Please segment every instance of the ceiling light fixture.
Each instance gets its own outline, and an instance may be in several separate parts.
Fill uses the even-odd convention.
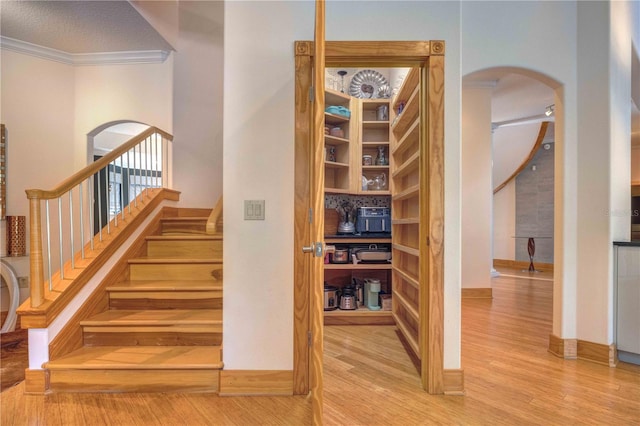
[[[545,115],[548,117],[554,114],[555,110],[555,104],[553,104],[546,107]]]

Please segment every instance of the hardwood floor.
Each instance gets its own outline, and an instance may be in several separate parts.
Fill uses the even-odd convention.
[[[26,329],[17,329],[11,332],[0,334],[0,392],[21,382],[25,379],[25,370],[28,366],[28,335]]]
[[[584,361],[564,361],[547,352],[548,336],[551,330],[551,306],[552,282],[543,275],[537,273],[533,279],[514,278],[504,275],[494,279],[493,299],[464,299],[462,307],[462,365],[465,371],[466,396],[431,396],[420,390],[418,373],[400,343],[393,326],[325,326],[324,423],[350,425],[483,424],[541,424],[550,425],[581,424],[640,424],[640,366],[621,363],[616,369]],[[2,426],[31,424],[62,425],[157,425],[175,424],[204,425],[311,424],[310,401],[305,397],[220,397],[208,394],[54,394],[46,396],[24,396],[24,383],[0,393]]]

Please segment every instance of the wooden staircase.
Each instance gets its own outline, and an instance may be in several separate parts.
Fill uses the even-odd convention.
[[[49,372],[49,390],[56,392],[217,392],[219,388],[219,374],[222,366],[222,234],[206,235],[207,216],[190,216],[188,211],[179,216],[162,218],[159,235],[146,236],[146,255],[128,260],[128,272],[122,280],[107,287],[108,310],[81,321],[83,344],[81,348],[43,365]]]

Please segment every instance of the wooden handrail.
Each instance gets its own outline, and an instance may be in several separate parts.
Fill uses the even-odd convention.
[[[52,190],[32,189],[25,190],[29,201],[30,231],[30,304],[33,309],[45,304],[44,274],[41,220],[42,216],[41,207],[41,201],[59,198],[59,209],[61,209],[60,199],[63,195],[69,193],[70,217],[72,212],[71,192],[83,182],[108,167],[110,163],[153,135],[160,135],[163,141],[173,141],[173,136],[155,127],[150,127],[102,157],[65,180]],[[60,234],[60,258],[61,262],[60,277],[64,279],[64,267],[62,263],[62,234]],[[74,268],[74,257],[76,253],[71,252],[71,267]],[[47,233],[49,228],[48,201],[47,202]],[[107,234],[110,230],[110,218],[107,218]],[[71,248],[74,252],[73,235],[71,232]],[[52,284],[52,271],[49,270],[50,287]],[[117,214],[114,218],[114,225],[117,226]],[[80,205],[81,219],[83,207]],[[80,224],[82,236],[82,231],[84,224]],[[58,228],[62,229],[62,220]],[[122,217],[124,220],[124,210],[122,210]],[[51,254],[48,247],[49,260]],[[73,222],[70,229],[73,232]],[[102,242],[102,232],[99,238]],[[100,220],[99,226],[103,226]],[[85,245],[84,239],[81,244]]]
[[[222,222],[223,206],[223,199],[224,198],[220,197],[214,208],[211,213],[207,221],[206,228],[206,234],[214,234],[222,232],[222,228],[219,224]]]
[[[52,190],[32,189],[26,189],[27,199],[53,199],[58,198],[69,191],[83,181],[97,173],[104,168],[110,163],[150,136],[157,133],[167,140],[172,141],[174,136],[156,127],[151,127],[135,136],[125,143],[73,175],[62,182]]]
[[[546,121],[540,123],[541,124],[539,132],[536,141],[531,150],[528,156],[516,170],[500,185],[494,189],[493,194],[495,194],[505,187],[512,180],[522,171],[535,155],[542,143],[546,134],[548,126],[550,122]]]

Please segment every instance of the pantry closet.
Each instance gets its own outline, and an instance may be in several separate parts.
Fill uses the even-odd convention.
[[[329,303],[325,297],[324,324],[395,324],[412,356],[419,359],[423,387],[431,393],[444,393],[443,344],[443,168],[443,42],[327,42],[324,96],[320,101],[308,98],[312,84],[313,42],[296,42],[296,226],[295,281],[296,327],[294,385],[297,393],[305,393],[305,357],[313,356],[313,347],[305,354],[304,346],[313,340],[309,320],[313,297],[325,293],[325,283],[336,293],[349,296],[341,306],[338,298]],[[324,113],[324,138],[315,141],[312,101],[322,106]],[[310,241],[310,234],[323,228],[324,241]],[[313,212],[313,197],[322,197],[322,212]],[[312,247],[313,257],[301,253],[304,246]]]

